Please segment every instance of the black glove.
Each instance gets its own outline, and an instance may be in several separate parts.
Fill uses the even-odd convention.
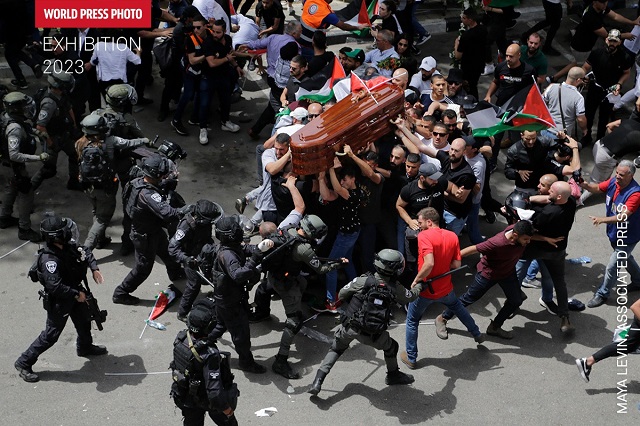
[[[193,269],[197,268],[198,266],[198,262],[196,258],[192,256],[191,256],[184,262],[185,266],[190,268]]]
[[[185,215],[185,214],[193,212],[195,205],[191,204],[188,204],[178,209],[178,213],[181,215]]]

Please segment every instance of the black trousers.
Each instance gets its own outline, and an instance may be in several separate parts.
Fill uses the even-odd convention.
[[[87,319],[82,309],[83,305],[75,301],[66,301],[62,304],[57,304],[52,300],[53,305],[47,312],[46,328],[22,355],[18,358],[17,363],[24,367],[30,367],[36,363],[40,355],[53,346],[58,340],[67,323],[68,318],[71,318],[77,332],[76,347],[80,349],[90,347],[93,342],[91,334],[91,324]]]
[[[268,279],[264,278],[256,288],[254,297],[255,309],[255,313],[259,315],[265,314],[266,315],[270,313],[270,308],[271,296],[276,293],[274,289]]]
[[[75,147],[75,142],[68,138],[69,137],[63,138],[55,142],[53,147],[48,149],[49,158],[43,165],[34,175],[31,180],[32,186],[34,191],[41,185],[44,180],[54,177],[57,173],[57,160],[60,152],[64,152],[68,158],[68,163],[69,181],[78,181],[79,175],[79,168],[77,154]]]
[[[169,103],[172,99],[177,103],[180,98],[183,81],[183,73],[181,65],[178,61],[174,61],[171,66],[162,73],[164,80],[164,86],[161,99],[160,108],[160,112],[169,112]]]
[[[529,36],[532,32],[537,32],[549,26],[549,28],[545,42],[545,47],[551,47],[551,44],[557,32],[560,27],[563,13],[561,3],[552,3],[546,0],[542,0],[542,4],[545,12],[545,18],[541,21],[534,25],[531,29],[526,32]]]
[[[607,92],[591,83],[585,101],[585,114],[587,121],[587,132],[582,140],[583,146],[586,142],[587,145],[594,141],[591,130],[595,119],[596,111],[598,111],[598,120],[597,131],[595,141],[600,140],[606,133],[606,127],[611,117],[613,110],[613,105],[606,98]]]
[[[174,261],[168,253],[168,239],[164,229],[159,229],[155,232],[149,232],[145,234],[138,233],[134,227],[129,235],[135,250],[135,265],[119,286],[114,291],[114,296],[120,296],[134,292],[148,277],[152,270],[155,261],[156,255],[160,257],[166,266],[170,279],[179,273],[181,265]]]
[[[217,323],[214,329],[208,336],[209,340],[217,340],[228,330],[230,334],[241,365],[251,365],[254,361],[253,355],[251,351],[250,330],[248,315],[246,310],[242,303],[238,303],[226,304],[223,299],[216,297],[216,305]]]
[[[189,312],[199,293],[204,280],[199,276],[195,270],[185,265],[184,270],[187,278],[187,282],[184,293],[183,293],[178,311],[178,314],[185,317]]]
[[[619,352],[627,354],[632,353],[640,346],[640,321],[638,318],[634,318],[630,329],[628,333],[627,339],[624,345],[620,343],[613,342],[605,346],[594,354],[593,355],[596,362],[600,361],[607,358],[617,356]]]
[[[217,426],[234,426],[238,425],[237,419],[233,416],[229,418],[222,412],[211,410],[206,410],[198,408],[190,408],[183,408],[182,413],[184,417],[183,424],[185,426],[204,426],[205,416],[207,413]]]

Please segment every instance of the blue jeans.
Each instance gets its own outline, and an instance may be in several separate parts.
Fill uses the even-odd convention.
[[[411,6],[411,13],[412,19],[411,23],[413,27],[413,30],[416,34],[418,39],[427,34],[426,30],[419,22],[416,17],[416,11],[419,3],[413,2]],[[402,28],[405,33],[409,32],[409,29]]]
[[[407,224],[401,217],[397,217],[397,228],[396,226],[397,233],[397,244],[398,250],[405,256],[405,243]]]
[[[345,272],[349,281],[353,280],[356,276],[356,271],[353,262],[352,256],[353,250],[358,238],[360,232],[359,230],[349,234],[338,232],[336,238],[329,256],[329,258],[334,259],[344,257],[349,260],[345,268]],[[336,299],[336,295],[338,275],[337,269],[326,274],[326,280],[327,300],[334,302]]]
[[[550,302],[548,301],[553,301],[554,285],[548,270],[543,262],[539,262],[536,260],[532,260],[520,259],[516,265],[516,270],[518,281],[521,283],[524,278],[529,275],[528,274],[535,261],[541,274],[541,294],[543,301]]]
[[[467,217],[466,221],[469,238],[472,245],[476,245],[484,241],[484,239],[480,232],[479,227],[479,217],[480,203],[472,204],[472,208]]]
[[[444,210],[443,217],[446,225],[446,229],[451,231],[455,233],[455,234],[459,236],[461,232],[464,227],[467,218],[459,218],[454,215],[446,210]]]
[[[458,298],[453,290],[448,295],[438,299],[429,299],[420,297],[409,304],[406,320],[406,350],[408,357],[411,362],[416,362],[418,351],[417,344],[419,323],[422,316],[428,307],[434,302],[441,303],[454,312],[467,328],[470,333],[475,337],[481,334],[479,329],[474,320]]]
[[[530,280],[536,279],[535,278],[537,274],[540,269],[538,262],[534,258],[531,262],[526,273],[526,278]]]
[[[200,80],[200,75],[197,76],[187,71],[183,75],[183,91],[180,98],[179,102],[174,113],[173,120],[180,122],[185,109],[188,103],[192,101],[198,89],[199,84]],[[196,106],[194,102],[194,109],[197,109],[197,104]]]
[[[614,242],[612,245],[614,251],[611,255],[606,268],[603,282],[596,292],[596,294],[605,299],[608,299],[611,288],[616,286],[617,276],[617,261],[623,262],[626,258],[626,271],[630,274],[631,281],[627,280],[628,284],[640,285],[640,268],[632,254],[633,251],[637,243],[628,245],[625,247],[617,247]]]
[[[493,322],[496,327],[501,327],[511,314],[515,312],[522,303],[520,288],[520,283],[517,278],[514,270],[513,273],[508,277],[499,281],[489,279],[485,277],[480,273],[476,273],[474,281],[468,289],[460,298],[462,305],[466,307],[478,300],[492,287],[496,284],[500,285],[506,297],[505,305],[501,308]],[[456,314],[450,307],[442,314],[444,319],[449,320]]]

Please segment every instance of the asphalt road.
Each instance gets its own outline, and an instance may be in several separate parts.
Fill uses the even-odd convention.
[[[385,387],[383,355],[370,348],[356,343],[342,357],[326,380],[318,398],[310,398],[305,392],[329,346],[300,334],[296,339],[291,358],[294,367],[303,371],[303,378],[292,382],[270,372],[257,376],[234,370],[241,393],[237,415],[240,424],[327,425],[331,424],[378,425],[419,424],[428,420],[452,424],[627,424],[640,417],[640,385],[637,374],[638,357],[629,356],[627,376],[612,358],[594,367],[590,384],[583,383],[574,364],[574,358],[589,355],[611,340],[616,321],[615,302],[570,316],[577,332],[569,338],[559,333],[560,320],[539,307],[537,290],[525,290],[528,296],[519,315],[505,324],[505,329],[513,329],[516,338],[507,342],[490,338],[478,347],[459,322],[450,321],[450,338],[444,342],[436,337],[431,322],[441,309],[433,306],[425,316],[419,339],[419,369],[412,372],[417,382],[407,387]],[[0,231],[0,266],[3,306],[0,310],[0,396],[3,425],[84,425],[179,424],[182,418],[169,396],[172,341],[183,324],[176,319],[175,305],[160,318],[168,330],[149,329],[138,339],[157,293],[169,284],[165,269],[158,262],[148,280],[135,292],[144,302],[134,307],[111,304],[111,293],[133,266],[133,256],[122,258],[118,256],[121,212],[117,210],[109,232],[115,243],[95,253],[107,282],[91,287],[103,308],[109,312],[104,332],[94,331],[95,343],[107,345],[110,355],[89,360],[75,356],[75,332],[69,323],[57,344],[42,356],[34,368],[41,376],[41,382],[28,385],[18,377],[12,363],[43,328],[45,315],[37,295],[38,286],[25,277],[38,246],[18,241],[15,229]],[[190,137],[180,137],[171,130],[168,121],[159,124],[155,118],[161,90],[159,78],[147,92],[157,103],[135,114],[146,134],[176,141],[188,151],[188,159],[182,163],[179,190],[189,203],[204,197],[219,202],[230,213],[235,199],[250,189],[255,176],[254,143],[246,135],[247,123],[237,135],[222,132],[214,125],[209,146],[199,146],[195,127]],[[592,264],[566,266],[569,295],[586,302],[601,280],[611,250],[603,228],[594,228],[587,216],[604,214],[603,198],[591,197],[588,205],[578,211],[568,245],[568,258],[590,256]],[[66,158],[61,155],[58,176],[45,182],[36,195],[35,228],[43,211],[52,210],[76,219],[84,236],[91,221],[90,205],[82,193],[66,191]],[[282,307],[272,303],[272,322],[252,325],[253,350],[258,361],[270,367],[276,353],[285,316]],[[244,86],[243,100],[233,106],[255,119],[266,103],[264,84],[253,74]],[[505,299],[496,288],[469,309],[483,332]],[[437,35],[422,48],[423,53],[444,59],[452,46],[453,34]],[[513,185],[502,176],[503,154],[493,180],[497,199],[506,197]],[[336,324],[334,317],[324,315],[305,323],[311,329],[327,335]],[[404,312],[397,312],[391,334],[404,347]],[[628,414],[617,414],[617,383],[624,379]],[[490,236],[504,228],[504,221],[491,225],[481,220],[483,234]],[[456,289],[460,295],[473,277],[467,270],[466,276],[455,276]],[[273,406],[279,411],[270,418],[257,418],[254,411]],[[218,346],[233,353],[232,368],[238,361],[227,334]],[[585,170],[591,170],[590,152],[581,152]],[[523,22],[511,32],[516,36],[527,28]],[[566,26],[558,37],[566,45]],[[552,66],[561,65],[562,58],[552,58]],[[490,78],[481,79],[485,91]],[[462,246],[469,244],[463,235]]]

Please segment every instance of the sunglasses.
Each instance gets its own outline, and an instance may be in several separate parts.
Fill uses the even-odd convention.
[[[442,133],[433,131],[432,134],[436,136],[441,136],[443,137],[448,135],[448,133]]]
[[[193,26],[193,28],[197,30],[197,29],[201,29],[203,27],[201,26]]]
[[[448,83],[448,84],[453,85],[460,85],[463,83],[459,82],[451,81],[449,82]]]
[[[309,114],[308,117],[310,119],[314,118],[319,116],[321,114]]]

